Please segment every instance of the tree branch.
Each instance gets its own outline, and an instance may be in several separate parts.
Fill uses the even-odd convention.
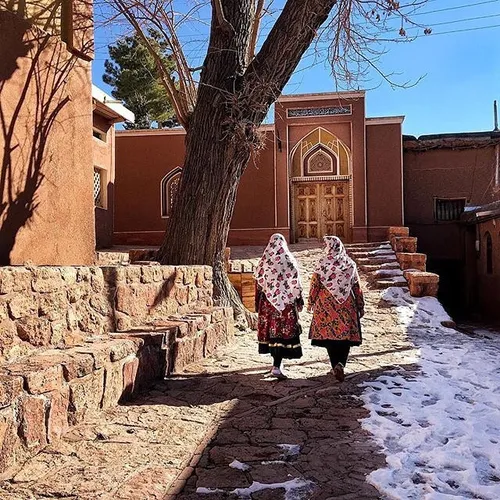
[[[242,91],[243,99],[247,101],[244,106],[248,109],[248,118],[257,125],[261,123],[268,111],[268,106],[262,106],[262,103],[271,104],[279,95],[316,35],[318,30],[327,19],[330,12],[338,0],[288,0],[260,50],[248,67],[245,73]],[[261,104],[256,107],[257,103]]]
[[[264,7],[265,0],[257,0],[257,4],[253,23],[251,27],[251,32],[249,44],[248,49],[247,59],[248,63],[254,58],[258,37],[259,29]]]
[[[220,27],[225,31],[234,32],[234,28],[227,20],[224,14],[223,8],[221,0],[212,0],[212,4],[215,11],[217,20]]]

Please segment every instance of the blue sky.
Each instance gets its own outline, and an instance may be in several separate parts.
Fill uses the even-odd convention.
[[[493,126],[493,99],[500,99],[500,54],[498,39],[500,35],[500,0],[428,0],[426,4],[419,8],[413,19],[422,25],[432,27],[432,36],[421,36],[408,43],[386,43],[382,48],[387,51],[380,59],[378,66],[384,73],[393,73],[392,79],[398,83],[421,81],[411,88],[393,88],[373,70],[368,79],[354,86],[367,90],[367,116],[406,115],[403,130],[405,134],[419,135],[434,133],[491,130]],[[285,89],[285,93],[300,93],[334,91],[335,85],[324,52],[317,58],[310,50]],[[96,57],[93,67],[93,82],[107,92],[112,90],[102,82],[104,61],[108,55],[107,45],[123,32],[123,28],[106,26],[96,28]],[[194,65],[203,59],[204,50],[202,41],[206,32],[204,25],[200,24],[181,34],[186,44],[186,52],[193,60]],[[412,35],[421,34],[423,29],[406,26],[407,34]],[[394,38],[398,39],[400,21],[394,20]],[[199,15],[204,19],[208,12]],[[310,65],[316,58],[316,65]]]

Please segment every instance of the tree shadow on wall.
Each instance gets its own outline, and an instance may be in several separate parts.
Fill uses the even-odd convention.
[[[70,73],[77,62],[77,57],[69,53],[59,37],[45,32],[33,26],[19,15],[8,11],[0,11],[0,138],[3,148],[1,160],[0,189],[0,265],[11,265],[13,249],[20,230],[31,223],[40,205],[39,191],[42,184],[50,181],[48,177],[49,169],[57,169],[50,146],[55,125],[62,125],[61,112],[71,100],[67,87]]]

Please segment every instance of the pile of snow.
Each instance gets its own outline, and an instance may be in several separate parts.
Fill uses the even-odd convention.
[[[443,323],[452,323],[451,318],[437,299],[433,297],[412,297],[407,290],[397,287],[391,287],[383,291],[382,298],[388,305],[395,307],[400,321],[408,329],[418,329],[420,328],[446,330],[455,333],[455,330],[451,330],[443,326]]]
[[[432,298],[412,298],[401,289],[390,288],[384,295],[384,299],[396,308],[399,316],[420,349],[419,370],[411,373],[402,369],[391,371],[371,382],[363,383],[366,388],[362,398],[371,415],[362,421],[363,428],[370,432],[386,454],[386,467],[371,473],[367,480],[389,499],[439,500],[449,498],[477,498],[489,500],[500,500],[500,339],[474,338],[441,326],[441,322],[451,320],[438,301]]]

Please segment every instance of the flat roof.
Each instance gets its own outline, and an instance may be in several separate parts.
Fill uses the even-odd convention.
[[[464,132],[452,133],[432,134],[422,135],[417,137],[410,135],[404,135],[403,138],[404,141],[432,141],[444,139],[444,140],[449,139],[481,139],[485,140],[490,139],[500,139],[500,131],[480,131],[478,132]]]
[[[123,104],[107,94],[103,90],[92,84],[92,98],[100,105],[99,108],[105,115],[118,121],[128,121],[133,123],[135,120],[135,116],[133,112],[126,108]]]
[[[308,93],[306,94],[289,94],[281,95],[277,100],[277,102],[309,101],[320,100],[340,99],[361,98],[365,97],[365,91],[340,91],[338,92]]]
[[[367,117],[366,119],[367,125],[371,125],[392,124],[402,124],[405,118],[405,116],[400,115],[402,116],[398,116],[376,117]]]

